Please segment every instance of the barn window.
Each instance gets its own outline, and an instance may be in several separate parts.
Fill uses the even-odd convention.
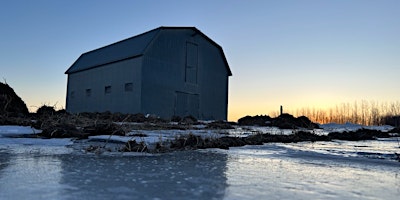
[[[91,96],[92,92],[92,90],[90,89],[86,89],[86,96],[89,97]]]
[[[133,90],[133,83],[125,83],[125,92],[132,92]]]
[[[197,84],[197,74],[198,68],[197,70],[198,62],[198,48],[197,44],[196,44],[188,42],[186,44],[186,58],[185,77],[185,82]]]
[[[111,86],[105,86],[105,94],[110,94],[111,92],[111,88],[112,90]]]

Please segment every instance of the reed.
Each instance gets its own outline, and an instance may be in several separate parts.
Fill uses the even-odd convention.
[[[352,103],[341,103],[336,105],[329,108],[314,108],[307,107],[301,108],[294,110],[287,111],[295,116],[307,116],[311,121],[323,124],[328,123],[337,123],[342,124],[347,122],[352,123],[366,125],[380,125],[389,124],[396,127],[400,126],[400,101],[390,102],[386,102],[370,101],[363,100],[359,101],[356,101]],[[275,112],[270,116],[274,116]]]

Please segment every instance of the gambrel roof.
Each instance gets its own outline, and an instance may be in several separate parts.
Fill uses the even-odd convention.
[[[142,56],[145,52],[147,48],[151,43],[157,36],[161,31],[171,29],[190,29],[201,35],[218,48],[220,52],[228,71],[228,75],[231,76],[232,74],[221,46],[220,46],[196,28],[194,27],[166,27],[162,26],[157,28],[133,37],[93,50],[85,53],[80,56],[64,74],[69,74],[90,69],[98,67],[104,65],[120,61],[137,57]]]

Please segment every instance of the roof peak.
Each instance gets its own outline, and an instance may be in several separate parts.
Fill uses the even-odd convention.
[[[151,32],[156,31],[163,29],[190,29],[198,31],[202,32],[201,31],[197,29],[197,28],[193,26],[194,27],[188,26],[160,26],[158,27],[145,32],[141,33],[140,34],[129,37],[116,42],[103,46],[84,53],[82,54],[86,54],[91,52],[94,51],[114,45],[118,43],[124,42],[124,41],[139,37],[143,35],[147,34]]]
[[[192,26],[161,26],[157,28],[168,29],[197,29],[196,27]]]

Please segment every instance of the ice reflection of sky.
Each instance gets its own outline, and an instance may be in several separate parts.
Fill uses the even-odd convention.
[[[376,166],[377,163],[368,163],[368,160],[353,163],[350,159],[339,160],[342,157],[331,157],[328,159],[321,158],[319,154],[310,157],[306,154],[301,156],[302,152],[290,150],[284,152],[283,148],[273,144],[266,144],[268,145],[231,149],[228,154],[227,173],[228,186],[225,197],[228,199],[336,199],[397,199],[400,194],[400,169],[398,163],[385,164]]]
[[[32,156],[20,155],[11,157],[7,166],[0,173],[0,192],[1,190],[0,199],[53,199],[60,196],[59,195],[60,188],[59,183],[61,179],[61,162],[57,157],[51,156]],[[5,165],[4,161],[1,163]]]
[[[63,146],[30,145],[13,143],[6,145],[0,145],[0,199],[397,199],[400,194],[400,163],[389,159],[377,159],[362,155],[371,152],[382,154],[398,150],[396,138],[373,141],[351,142],[339,141],[327,142],[279,143],[233,148],[229,150],[210,149],[206,150],[178,152],[158,155],[113,152],[100,155],[84,153],[76,149]],[[61,141],[47,140],[57,143]]]
[[[90,199],[219,199],[223,198],[226,185],[226,179],[225,175],[226,165],[226,155],[222,154],[192,152],[180,152],[156,156],[105,156],[63,157],[62,167],[63,171],[62,183],[71,186],[71,188],[63,191],[66,196],[78,197],[83,196]]]
[[[189,151],[158,155],[142,155],[116,152],[99,155],[82,153],[79,142],[75,146],[70,139],[53,139],[49,140],[28,138],[16,138],[12,136],[25,132],[24,127],[0,127],[5,129],[0,132],[0,199],[140,199],[223,199],[226,186],[226,155],[213,153]],[[158,139],[159,133],[151,131],[153,137]]]
[[[226,155],[207,152],[200,153],[195,151],[179,152],[169,154],[157,155],[113,154],[96,155],[92,154],[84,154],[77,152],[51,155],[42,152],[28,153],[16,149],[25,147],[12,146],[13,150],[0,149],[0,199],[223,199],[226,186]]]
[[[324,154],[340,155],[346,157],[366,157],[374,159],[381,159],[394,160],[398,157],[394,154],[400,154],[400,144],[399,142],[400,138],[392,138],[380,138],[376,140],[362,141],[342,141],[338,140],[323,142],[303,142],[297,143],[279,144],[282,146],[286,147],[290,149],[308,151],[316,152]]]

